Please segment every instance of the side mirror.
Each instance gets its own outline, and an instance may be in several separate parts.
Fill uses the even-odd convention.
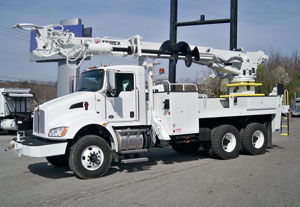
[[[115,71],[112,71],[108,70],[107,73],[108,89],[116,89],[116,81],[115,83],[116,78]]]
[[[117,97],[118,95],[117,90],[115,89],[107,89],[106,92],[107,96],[110,97]]]
[[[107,87],[106,92],[109,97],[117,97],[118,95],[118,93],[116,87],[116,75],[115,71],[112,71],[108,70],[107,73]]]

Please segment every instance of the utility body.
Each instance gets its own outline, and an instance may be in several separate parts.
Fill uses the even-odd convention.
[[[37,37],[38,47],[35,54],[41,58],[47,54],[60,55],[68,59],[77,60],[90,54],[97,55],[105,53],[111,55],[122,56],[135,55],[139,60],[139,65],[106,66],[89,70],[82,73],[76,92],[47,102],[37,107],[34,112],[33,135],[24,137],[19,136],[11,142],[11,146],[19,156],[24,155],[32,157],[46,157],[49,162],[57,167],[68,166],[81,179],[100,177],[108,171],[112,161],[126,163],[148,161],[146,154],[153,147],[171,147],[179,153],[194,153],[201,147],[213,153],[218,159],[231,159],[237,157],[241,149],[252,155],[263,154],[267,146],[272,144],[272,132],[280,129],[281,119],[281,114],[287,111],[288,107],[283,104],[284,95],[280,93],[272,96],[266,96],[256,95],[253,86],[256,75],[257,65],[267,59],[263,52],[254,52],[245,54],[241,51],[228,51],[192,46],[193,50],[177,45],[178,57],[171,56],[167,53],[171,46],[166,43],[161,44],[140,42],[140,38],[133,38],[126,40],[121,40],[93,38],[76,38],[66,32],[51,32],[52,26],[41,27],[34,25],[29,25],[40,34],[46,34]],[[218,76],[229,76],[234,85],[238,83],[242,86],[230,91],[227,97],[219,98],[208,98],[206,94],[198,94],[198,88],[195,84],[183,83],[170,83],[166,81],[162,84],[155,84],[154,78],[157,74],[152,74],[153,64],[147,62],[148,56],[164,58],[177,58],[185,60],[188,66],[193,63],[206,65],[214,70]],[[21,28],[27,25],[16,25]],[[52,40],[52,44],[44,44],[48,42]],[[115,40],[121,43],[115,44]]]
[[[12,88],[0,88],[0,129],[10,132],[15,133],[19,130],[32,130],[32,103],[34,96],[30,93],[30,89]]]

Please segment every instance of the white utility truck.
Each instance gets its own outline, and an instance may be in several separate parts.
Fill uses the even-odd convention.
[[[31,107],[32,107],[33,94],[30,93],[30,89],[14,88],[0,88],[0,129],[13,133],[15,133],[19,130],[28,130],[32,129],[32,111]]]
[[[300,98],[295,98],[295,99],[292,110],[292,116],[299,116],[300,114]]]
[[[294,92],[294,102],[292,106],[292,112],[291,110],[292,116],[300,116],[300,98],[296,96],[298,95],[296,94],[298,93]]]
[[[18,137],[11,141],[11,146],[19,156],[24,155],[32,157],[44,157],[56,167],[69,166],[78,177],[85,179],[99,177],[105,174],[110,168],[112,161],[127,163],[147,161],[148,157],[138,157],[137,154],[146,154],[151,147],[166,147],[170,146],[179,153],[194,153],[201,147],[211,151],[219,159],[231,159],[238,156],[241,148],[249,154],[256,155],[264,153],[268,143],[271,144],[272,132],[280,129],[281,115],[288,107],[283,105],[283,95],[265,96],[261,94],[256,94],[254,89],[257,66],[268,58],[261,52],[252,52],[217,50],[207,47],[191,46],[182,42],[177,45],[178,57],[170,55],[169,48],[175,48],[169,45],[168,41],[162,44],[147,42],[142,42],[139,36],[123,40],[108,38],[78,38],[68,31],[63,31],[63,26],[58,30],[56,25],[40,26],[29,24],[19,24],[15,26],[27,30],[35,30],[37,34],[37,48],[33,53],[41,58],[53,55],[60,55],[70,61],[84,60],[87,56],[96,55],[133,56],[139,58],[139,66],[128,65],[100,67],[83,72],[76,92],[45,103],[34,109],[33,136]],[[232,82],[227,86],[231,89],[228,95],[220,98],[209,98],[204,94],[198,94],[198,87],[193,84],[166,83],[165,87],[155,86],[153,79],[156,74],[152,74],[152,64],[147,62],[147,57],[166,58],[176,58],[185,60],[188,67],[192,63],[205,65],[213,69],[217,76],[228,76]]]

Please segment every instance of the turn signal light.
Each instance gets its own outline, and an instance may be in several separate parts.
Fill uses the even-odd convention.
[[[65,136],[66,132],[67,134],[68,128],[69,127],[57,127],[59,128],[55,128],[51,129],[49,133],[48,134],[49,137],[61,137]]]

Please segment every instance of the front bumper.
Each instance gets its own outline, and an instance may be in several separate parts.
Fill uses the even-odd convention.
[[[16,154],[21,157],[23,155],[30,157],[47,157],[52,156],[61,155],[65,154],[68,142],[63,142],[51,141],[39,138],[35,136],[25,136],[27,137],[22,137],[18,142],[17,138],[14,138],[10,143]]]

